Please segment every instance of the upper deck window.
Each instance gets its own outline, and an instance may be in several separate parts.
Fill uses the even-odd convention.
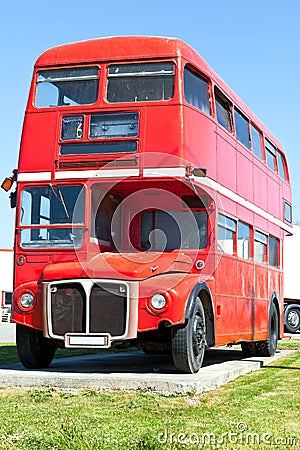
[[[189,68],[184,68],[184,92],[187,102],[194,106],[198,109],[210,115],[211,113],[210,99],[208,82],[204,78],[190,70]]]
[[[99,82],[98,73],[98,67],[86,67],[84,68],[75,68],[48,70],[43,70],[38,72],[37,86],[35,104],[39,108],[43,108],[59,106],[72,106],[88,104],[92,104],[96,102],[98,94],[98,86]]]
[[[217,89],[215,89],[216,112],[216,114],[218,123],[224,127],[227,131],[232,132],[232,112],[231,114],[232,105],[230,101]]]
[[[253,153],[259,158],[262,159],[262,144],[261,146],[262,140],[262,136],[260,132],[251,124],[251,140]]]
[[[283,155],[278,151],[277,152],[277,157],[278,171],[279,175],[282,179],[287,181],[287,169],[285,160]]]
[[[174,79],[175,67],[173,62],[158,62],[157,63],[129,64],[119,64],[109,65],[108,71],[107,100],[112,103],[123,102],[142,102],[166,100],[170,100],[174,94]]]
[[[234,111],[235,124],[236,134],[237,139],[244,145],[249,149],[250,149],[250,145],[249,126],[249,122],[247,118],[239,111],[235,108]]]
[[[266,140],[265,138],[266,161],[267,165],[270,169],[271,168],[274,172],[276,168],[276,149],[267,138]]]

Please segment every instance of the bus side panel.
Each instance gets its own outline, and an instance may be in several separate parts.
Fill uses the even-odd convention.
[[[25,118],[23,129],[18,172],[40,172],[53,170],[54,164],[56,146],[54,144],[57,140],[56,134],[57,126],[57,112],[47,112],[45,113],[39,113],[27,114]]]
[[[236,310],[237,288],[237,261],[235,257],[229,255],[223,254],[216,270],[216,284],[215,307],[216,328],[217,344],[225,343],[233,339],[238,330]]]
[[[142,140],[144,155],[144,161],[145,167],[163,167],[178,166],[178,158],[173,159],[172,157],[168,158],[166,154],[174,155],[177,157],[182,157],[182,150],[181,146],[182,138],[181,134],[182,126],[180,118],[180,107],[176,105],[167,105],[165,106],[157,106],[144,108],[144,114],[146,114],[145,123],[145,134]],[[158,155],[153,155],[153,153],[159,153],[164,154],[162,158]]]
[[[255,316],[256,301],[255,296],[254,273],[254,265],[252,261],[244,260],[239,260],[238,265],[237,274],[237,289],[238,293],[237,302],[237,317],[239,332],[241,335],[251,339],[253,339],[255,332],[255,324],[254,320]]]
[[[216,137],[215,130],[216,126],[213,120],[205,114],[198,111],[191,107],[184,107],[184,157],[188,162],[192,162],[194,166],[208,169],[207,170],[207,176],[212,179],[216,180]]]

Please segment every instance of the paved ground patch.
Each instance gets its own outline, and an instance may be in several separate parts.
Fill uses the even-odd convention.
[[[21,364],[13,364],[0,367],[0,386],[38,387],[49,386],[64,389],[132,390],[140,390],[168,395],[192,393],[196,394],[217,388],[241,375],[254,371],[290,353],[290,351],[278,351],[272,358],[258,357],[244,358],[240,350],[214,348],[208,351],[205,358],[204,365],[198,373],[190,375],[178,374],[173,366],[171,358],[167,356],[146,355],[142,351],[92,355],[81,357],[74,357],[54,360],[49,368],[37,371],[24,369]]]

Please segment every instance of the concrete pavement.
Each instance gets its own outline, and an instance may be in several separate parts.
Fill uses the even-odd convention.
[[[176,373],[170,357],[146,355],[141,351],[131,352],[124,352],[113,354],[101,354],[61,359],[55,359],[48,369],[37,371],[26,370],[19,363],[0,367],[0,386],[38,387],[49,386],[67,390],[71,389],[124,390],[141,390],[165,395],[184,394],[191,393],[195,394],[214,389],[244,374],[257,370],[271,362],[275,361],[290,353],[290,351],[278,351],[273,358],[256,357],[244,358],[240,350],[224,349],[210,349],[207,353],[203,368],[196,374],[188,375]]]
[[[242,353],[239,349],[229,348],[215,348],[209,350],[206,354],[203,367],[197,374],[187,375],[177,373],[170,357],[145,355],[142,351],[99,354],[80,357],[74,357],[54,360],[48,369],[37,371],[25,370],[21,364],[13,364],[0,367],[0,386],[16,386],[33,387],[50,386],[65,389],[133,390],[141,390],[160,393],[164,395],[198,393],[214,389],[248,372],[254,371],[288,354],[290,351],[279,351],[271,358],[254,357],[250,358],[244,358]],[[15,324],[0,323],[0,342],[15,343]],[[300,337],[299,332],[292,337]]]

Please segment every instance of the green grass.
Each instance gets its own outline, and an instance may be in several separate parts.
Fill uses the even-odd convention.
[[[99,392],[95,390],[88,390],[80,392],[66,392],[51,388],[36,389],[14,388],[0,388],[0,449],[37,450],[150,450],[193,449],[199,448],[212,449],[292,449],[300,448],[300,416],[299,412],[300,398],[300,351],[296,351],[288,356],[256,372],[245,375],[214,391],[199,395],[164,397],[160,395],[142,392]],[[11,352],[14,346],[1,346],[0,352],[6,347],[6,351]],[[204,439],[205,445],[200,445]]]

